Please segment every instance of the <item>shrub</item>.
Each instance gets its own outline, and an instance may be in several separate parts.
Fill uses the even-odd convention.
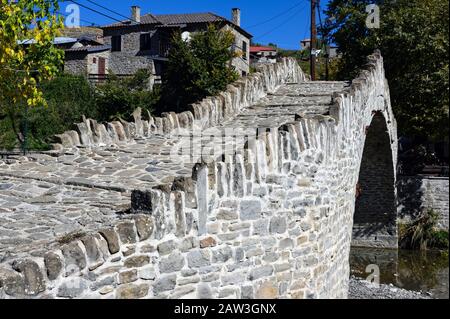
[[[26,134],[26,145],[27,149],[40,150],[45,150],[49,148],[48,142],[53,135],[58,134],[66,130],[70,129],[73,123],[81,121],[82,115],[95,118],[98,114],[95,102],[94,91],[85,77],[63,74],[53,79],[41,83],[40,88],[48,105],[44,106],[27,107],[25,106],[19,108],[9,109],[0,118],[0,126],[2,129],[0,136],[0,148],[12,149],[21,147],[20,142]]]
[[[449,235],[448,231],[440,230],[441,231],[436,231],[434,236],[435,246],[439,248],[449,248]]]
[[[418,219],[409,224],[399,226],[400,246],[407,249],[417,249],[426,250],[430,248],[449,248],[448,231],[440,231],[436,229],[439,216],[434,210],[427,210],[422,213]]]
[[[44,82],[40,85],[48,106],[38,106],[31,108],[24,107],[5,110],[0,110],[0,149],[14,149],[22,146],[19,141],[23,141],[23,136],[26,135],[26,148],[34,150],[49,150],[49,143],[54,135],[71,129],[73,124],[81,121],[83,116],[101,121],[107,121],[118,117],[129,119],[133,111],[138,107],[151,111],[154,104],[159,100],[159,89],[157,88],[152,91],[148,91],[148,84],[149,74],[145,71],[140,71],[134,76],[123,80],[113,76],[105,84],[94,87],[89,83],[85,77],[63,74],[49,81]]]
[[[96,103],[99,113],[98,120],[107,121],[117,118],[129,119],[134,110],[139,107],[144,110],[152,111],[155,105],[159,100],[159,88],[155,87],[153,91],[148,91],[150,73],[146,70],[139,70],[132,78],[119,78],[113,75],[110,76],[106,83],[98,85],[96,89]]]

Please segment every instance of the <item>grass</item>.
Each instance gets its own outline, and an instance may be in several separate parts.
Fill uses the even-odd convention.
[[[409,249],[416,249],[425,250],[434,248],[439,249],[449,249],[449,235],[448,231],[442,230],[438,230],[437,227],[439,217],[438,213],[432,210],[426,210],[414,221],[408,224],[399,224],[399,243],[402,248]]]

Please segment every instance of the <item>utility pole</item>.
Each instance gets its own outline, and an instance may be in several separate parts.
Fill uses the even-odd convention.
[[[314,81],[316,80],[316,57],[315,55],[317,38],[316,19],[316,0],[311,0],[311,29],[310,50],[310,66],[311,80]]]

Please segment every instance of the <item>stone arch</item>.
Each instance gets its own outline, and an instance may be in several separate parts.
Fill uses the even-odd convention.
[[[362,157],[356,194],[352,246],[394,248],[398,247],[397,222],[396,197],[395,180],[396,182],[394,159],[391,139],[384,114],[380,112],[376,112],[373,117],[370,126],[366,128],[366,138]]]

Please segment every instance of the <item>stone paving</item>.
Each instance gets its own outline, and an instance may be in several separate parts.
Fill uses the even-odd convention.
[[[170,156],[173,149],[181,147],[185,140],[177,136],[155,136],[107,147],[80,147],[66,150],[62,155],[48,154],[37,154],[0,161],[0,262],[33,251],[38,247],[44,249],[69,237],[114,223],[130,206],[130,192],[135,189],[144,189],[171,182],[175,176],[191,176],[193,163],[184,163]],[[238,116],[213,129],[222,132],[226,129],[268,127],[277,127],[285,123],[294,121],[296,115],[300,114],[305,116],[318,114],[323,115],[328,113],[333,94],[342,90],[349,83],[341,82],[316,82],[280,86],[277,92],[262,99],[258,103],[244,110]],[[207,138],[203,138],[203,144],[212,142]],[[227,139],[218,144],[227,144]]]

